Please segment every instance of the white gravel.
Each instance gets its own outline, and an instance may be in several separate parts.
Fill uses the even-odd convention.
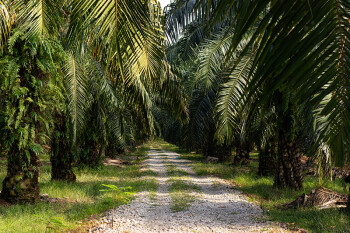
[[[151,149],[148,154],[148,158],[144,163],[152,170],[157,172],[159,185],[155,200],[151,200],[149,192],[142,192],[137,194],[137,198],[129,204],[118,207],[114,213],[114,223],[113,229],[111,225],[112,215],[112,210],[106,213],[104,218],[100,219],[101,225],[90,230],[90,232],[154,232],[162,233],[163,232],[285,232],[284,230],[273,223],[266,221],[266,216],[263,216],[262,210],[256,205],[247,201],[243,193],[235,189],[229,185],[222,179],[210,177],[197,177],[190,166],[191,162],[187,160],[179,159],[177,154],[173,152]],[[170,184],[168,183],[167,168],[165,164],[175,165],[179,169],[183,170],[190,174],[187,176],[189,181],[201,188],[201,191],[191,193],[196,196],[195,200],[187,210],[178,212],[174,212],[170,209],[172,200],[168,190]]]

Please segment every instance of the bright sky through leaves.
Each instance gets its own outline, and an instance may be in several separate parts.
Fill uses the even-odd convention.
[[[171,0],[158,0],[160,3],[162,8],[163,8],[171,2]]]

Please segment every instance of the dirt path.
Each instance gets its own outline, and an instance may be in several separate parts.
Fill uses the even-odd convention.
[[[158,174],[157,179],[159,183],[158,189],[155,193],[145,192],[139,193],[136,199],[128,205],[121,206],[115,210],[114,229],[111,228],[112,211],[110,211],[102,221],[105,223],[90,232],[185,232],[284,232],[281,228],[274,226],[267,222],[259,207],[247,201],[244,195],[231,187],[223,179],[208,177],[197,177],[190,167],[191,162],[187,160],[179,159],[179,155],[173,152],[151,149],[148,155],[148,159],[144,162],[147,167]]]

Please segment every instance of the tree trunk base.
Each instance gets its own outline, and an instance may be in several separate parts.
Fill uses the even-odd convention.
[[[60,181],[75,182],[76,180],[76,176],[73,171],[72,164],[71,162],[66,162],[58,160],[55,160],[51,159],[52,166],[51,179],[56,181]]]
[[[236,154],[234,158],[234,165],[248,165],[249,163],[250,151],[250,147],[248,143],[244,143],[244,144],[237,146],[236,150]]]
[[[347,205],[347,209],[350,213],[350,194],[348,196]],[[349,194],[350,192],[350,187],[349,189]]]
[[[275,144],[271,139],[265,146],[265,148],[261,148],[259,154],[259,162],[258,175],[263,176],[267,176],[273,174],[276,169],[276,148]]]
[[[295,189],[302,189],[303,185],[301,164],[300,157],[300,151],[295,142],[288,141],[285,137],[279,140],[277,169],[275,177],[274,186],[277,187],[289,187]]]
[[[81,155],[81,156],[79,160],[79,165],[82,167],[87,167],[95,169],[103,165],[104,151],[104,146],[99,145],[98,143],[92,140],[86,143],[86,145],[88,152],[86,155]]]
[[[261,150],[259,154],[259,162],[258,175],[261,176],[268,176],[272,174],[275,170],[275,157],[274,159],[273,155],[269,154],[269,152],[262,150]]]
[[[76,176],[73,171],[73,166],[74,160],[69,141],[67,139],[67,128],[66,124],[67,120],[65,115],[61,113],[56,112],[55,117],[55,132],[52,138],[51,143],[51,152],[50,159],[52,167],[51,174],[51,180],[72,182],[76,181]]]
[[[231,146],[225,145],[219,145],[221,146],[217,146],[216,151],[216,156],[214,156],[218,158],[223,162],[228,162],[232,161],[232,155]]]
[[[7,175],[3,182],[3,189],[1,193],[2,198],[9,202],[14,204],[31,203],[35,203],[39,198],[39,184],[38,179],[39,175],[38,158],[36,155],[31,154],[30,161],[25,162],[27,159],[25,155],[19,156],[10,156],[8,163]]]

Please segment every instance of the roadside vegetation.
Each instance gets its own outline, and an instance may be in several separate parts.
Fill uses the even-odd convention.
[[[192,202],[196,200],[195,196],[192,192],[200,192],[200,188],[182,176],[183,177],[175,177],[168,180],[167,182],[171,183],[169,189],[169,190],[172,200],[171,210],[175,212],[177,212],[185,210],[189,208]]]
[[[140,170],[138,163],[130,162],[123,156],[154,137],[159,137],[186,150],[179,149],[162,141],[156,141],[158,148],[180,152],[186,158],[195,161],[194,168],[199,175],[215,175],[229,180],[260,204],[271,218],[296,224],[315,231],[347,231],[348,215],[339,210],[324,210],[306,209],[282,211],[274,206],[291,200],[303,192],[309,192],[320,185],[350,196],[350,190],[339,178],[350,184],[350,170],[341,174],[333,173],[333,169],[342,169],[350,164],[350,27],[350,0],[302,0],[288,1],[266,0],[253,1],[231,0],[174,0],[163,10],[158,0],[0,0],[0,214],[0,231],[34,231],[60,226],[74,227],[76,221],[110,208],[111,199],[99,189],[102,183],[133,187],[133,192],[155,188],[156,184],[151,178],[139,179],[144,174],[152,177],[154,173]],[[132,160],[141,161],[146,148],[139,148]],[[341,195],[340,205],[346,205],[350,213],[350,198]],[[311,161],[313,172],[305,172],[305,161]],[[174,175],[182,173],[169,165],[168,171]],[[41,194],[49,194],[47,203],[41,202]],[[123,158],[126,162],[119,165],[115,158]],[[111,163],[103,164],[107,157]]]
[[[165,150],[173,151],[181,154],[181,158],[188,159],[193,161],[192,167],[198,176],[216,176],[227,180],[233,184],[235,188],[243,191],[248,196],[249,200],[255,203],[261,207],[270,220],[279,222],[291,230],[296,230],[302,228],[312,232],[349,232],[350,228],[349,224],[350,220],[350,214],[344,209],[337,209],[333,208],[320,210],[315,208],[304,208],[288,210],[281,210],[278,206],[285,203],[293,201],[303,193],[309,193],[313,190],[321,186],[318,177],[314,176],[305,176],[304,185],[303,190],[285,189],[273,188],[274,176],[269,176],[265,177],[257,175],[258,165],[256,161],[259,156],[255,153],[250,154],[252,160],[249,165],[235,166],[229,163],[206,163],[205,156],[187,151],[176,146],[159,140],[159,144]],[[340,193],[347,194],[347,189],[345,183],[339,179],[332,181],[325,180],[322,184],[325,187]]]
[[[110,193],[100,191],[106,188],[102,184],[116,185],[118,187],[130,187],[130,192],[135,194],[141,191],[155,191],[157,188],[157,181],[151,177],[155,175],[147,170],[140,170],[140,162],[144,159],[145,153],[149,148],[149,144],[138,147],[134,152],[127,153],[117,158],[132,163],[129,165],[105,165],[96,169],[86,168],[75,170],[77,178],[76,182],[72,183],[61,181],[51,181],[50,172],[50,166],[48,156],[41,156],[42,165],[39,183],[41,194],[49,194],[49,201],[39,201],[33,205],[29,204],[23,205],[0,205],[0,232],[47,232],[51,232],[49,228],[60,232],[74,229],[81,230],[93,224],[90,220],[96,218],[102,213],[113,208],[114,198]],[[5,175],[5,160],[1,160],[0,175],[1,180]],[[117,197],[116,204],[118,206],[125,203]],[[134,159],[139,156],[139,160]],[[134,197],[131,194],[130,198]],[[146,176],[149,178],[142,178]]]
[[[167,164],[166,166],[167,168],[167,175],[171,177],[179,177],[188,175],[189,173],[180,169],[176,168],[176,166]]]

